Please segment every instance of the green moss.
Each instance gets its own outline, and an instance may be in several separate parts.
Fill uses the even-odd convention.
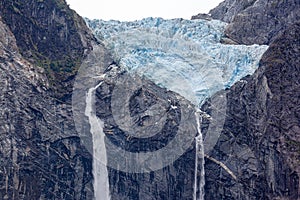
[[[20,53],[27,59],[39,67],[44,68],[50,84],[50,90],[54,91],[60,91],[57,96],[62,96],[68,94],[69,92],[66,85],[77,72],[83,58],[84,47],[81,41],[81,37],[79,32],[83,29],[85,25],[82,19],[78,16],[70,9],[65,0],[1,0],[5,3],[0,3],[7,12],[2,13],[2,18],[12,31],[15,36]],[[42,12],[46,17],[41,18],[32,14]],[[55,11],[56,15],[54,16],[48,14]],[[45,4],[41,10],[41,4]]]

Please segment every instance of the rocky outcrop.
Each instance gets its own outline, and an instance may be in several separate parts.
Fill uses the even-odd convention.
[[[212,18],[221,20],[222,21],[229,23],[233,20],[235,16],[245,10],[251,6],[258,0],[247,0],[243,1],[239,0],[228,0],[221,2],[219,5],[211,10],[210,10],[209,14],[210,14]]]
[[[209,156],[225,164],[233,173],[237,177],[236,181],[224,168],[209,159],[206,162],[206,199],[287,199],[296,200],[300,198],[300,184],[299,180],[300,172],[299,170],[300,142],[299,136],[300,132],[300,117],[299,113],[300,107],[300,100],[299,96],[300,92],[299,74],[300,54],[300,24],[296,23],[290,27],[280,36],[274,40],[260,62],[260,67],[253,76],[245,77],[242,81],[237,83],[229,90],[224,93],[227,95],[227,115],[222,133],[216,146]],[[210,107],[208,102],[202,109],[209,111]],[[203,132],[205,132],[208,122],[203,124]]]
[[[8,26],[15,36],[21,54],[26,58],[34,61],[39,64],[47,64],[46,61],[52,63],[53,68],[63,66],[65,66],[65,70],[71,70],[71,67],[75,65],[75,62],[80,62],[84,54],[84,51],[91,48],[91,42],[92,35],[86,27],[82,18],[67,6],[65,0],[53,0],[49,1],[43,0],[38,1],[34,0],[28,0],[24,1],[18,0],[17,1],[3,0],[0,4],[1,15],[4,22]]]
[[[22,56],[33,63],[44,68],[50,82],[50,86],[53,91],[53,95],[64,101],[71,97],[65,93],[67,89],[71,94],[72,83],[70,79],[76,72],[84,56],[91,48],[93,37],[82,18],[67,6],[65,0],[18,0],[14,1],[8,0],[4,0],[0,2],[0,14],[4,23],[7,25],[15,36],[17,45]]]
[[[81,19],[62,0],[15,1],[5,0],[0,3],[1,15],[0,30],[0,112],[0,199],[71,199],[90,199],[94,197],[93,185],[91,145],[91,134],[81,135],[89,132],[89,125],[75,124],[71,101],[72,84],[79,65],[95,41]],[[206,199],[299,199],[299,162],[300,142],[298,137],[300,133],[299,70],[300,63],[299,24],[294,24],[279,37],[273,42],[261,61],[261,66],[253,76],[248,76],[229,89],[216,94],[211,100],[218,98],[220,93],[227,96],[227,110],[224,128],[215,148],[206,155]],[[177,135],[179,130],[183,131],[180,140],[184,142],[188,133],[193,136],[197,134],[194,108],[187,100],[140,77],[132,78],[133,84],[142,83],[136,87],[126,87],[127,82],[118,82],[127,72],[121,70],[103,47],[97,46],[107,57],[95,57],[106,60],[98,65],[89,65],[95,69],[101,67],[101,74],[89,73],[89,77],[99,82],[101,75],[106,74],[96,92],[96,114],[104,123],[104,131],[108,141],[129,152],[153,152],[168,145]],[[166,155],[157,161],[175,161],[170,165],[154,171],[150,168],[144,173],[122,172],[112,167],[108,168],[111,195],[113,199],[193,199],[195,171],[195,145],[191,144],[178,159]],[[111,105],[122,105],[128,99],[128,112],[126,117],[132,122],[133,128],[152,130],[155,134],[149,139],[139,138],[123,130],[116,118],[116,111]],[[259,0],[252,4],[246,4],[229,12],[236,13],[243,13],[258,4]],[[202,129],[204,134],[208,134],[207,129],[210,124],[209,118],[203,118]],[[275,26],[270,32],[271,38],[284,28]],[[207,102],[202,109],[210,113],[212,109],[211,103]],[[158,131],[155,122],[163,120],[162,129]],[[291,11],[286,24],[298,14]],[[118,87],[127,90],[114,97]],[[254,35],[255,41],[264,36],[265,32],[261,32],[260,37]],[[80,108],[84,113],[85,102],[81,101]],[[109,165],[114,162],[114,157],[108,156]],[[171,149],[175,152],[182,148],[178,145]],[[89,82],[83,79],[80,86],[84,86]],[[286,5],[286,1],[278,1],[278,5]],[[296,9],[299,2],[290,2]],[[228,15],[233,24],[240,14],[231,19]],[[108,148],[108,154],[113,153],[112,149]],[[249,36],[242,36],[242,42]],[[275,14],[279,8],[275,5]],[[87,117],[83,116],[85,123]],[[158,119],[155,114],[160,114]]]
[[[65,61],[72,60],[78,65],[84,57],[85,51],[89,49],[93,39],[82,19],[67,7],[64,1],[5,1],[0,2],[0,83],[1,87],[0,98],[0,199],[22,199],[26,200],[39,199],[93,199],[92,174],[92,156],[82,144],[74,125],[71,103],[72,79],[72,73],[76,72],[74,65],[68,66]],[[51,68],[51,63],[60,61],[62,65],[58,69],[59,73]],[[74,70],[74,72],[63,73],[67,70]],[[58,85],[62,85],[58,93]]]
[[[222,20],[229,23],[225,32],[226,36],[238,43],[243,44],[270,44],[278,34],[282,33],[289,26],[300,20],[300,2],[293,0],[273,0],[269,1],[261,0],[249,0],[245,1],[233,0],[226,0],[217,7],[210,11],[212,18]]]
[[[211,16],[207,14],[200,13],[194,16],[193,15],[191,19],[193,20],[196,19],[203,19],[208,20],[212,20],[212,17]]]
[[[91,166],[92,160],[91,156],[82,145],[74,127],[71,109],[71,105],[64,104],[52,97],[47,89],[48,85],[48,81],[43,69],[36,66],[24,59],[18,52],[18,48],[15,42],[14,36],[10,31],[8,27],[0,21],[0,75],[0,82],[1,86],[0,99],[0,154],[1,158],[0,165],[0,199],[22,199],[26,200],[37,199],[92,199],[92,181]]]

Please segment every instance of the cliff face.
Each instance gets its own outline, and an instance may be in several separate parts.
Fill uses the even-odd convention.
[[[72,110],[71,97],[75,75],[80,65],[95,43],[92,35],[79,16],[68,8],[64,1],[56,0],[35,0],[18,1],[2,0],[0,4],[1,15],[0,26],[0,132],[0,199],[71,199],[94,199],[93,185],[90,125],[75,124]],[[300,131],[300,84],[299,80],[300,52],[300,23],[291,23],[298,18],[299,1],[258,1],[226,1],[217,8],[212,16],[230,22],[227,31],[229,37],[240,43],[271,43],[269,50],[265,53],[255,74],[245,78],[226,91],[222,91],[212,97],[212,101],[219,98],[221,93],[227,97],[227,109],[225,123],[220,137],[212,152],[206,155],[206,176],[205,199],[300,199],[299,165],[300,143],[299,137]],[[152,83],[139,77],[132,79],[133,83],[143,83],[137,87],[126,87],[126,82],[118,82],[125,73],[113,61],[104,47],[96,45],[106,56],[95,58],[99,65],[88,65],[96,69],[101,66],[100,74],[90,73],[82,79],[80,87],[85,86],[90,79],[99,82],[100,78],[96,76],[106,74],[103,84],[96,91],[96,114],[104,123],[104,132],[109,140],[130,152],[154,151],[165,146],[176,136],[182,120],[186,123],[181,129],[190,134],[196,135],[197,130],[193,106],[185,99]],[[193,199],[195,151],[193,143],[177,161],[159,170],[143,173],[134,173],[124,172],[108,167],[111,199]],[[165,119],[162,131],[149,139],[139,139],[126,134],[117,123],[112,108],[112,101],[119,100],[117,105],[123,105],[124,98],[128,99],[129,116],[134,119],[132,126],[136,128],[144,127],[156,131],[156,113],[161,114],[161,119]],[[128,89],[129,93],[121,93],[114,99],[114,92],[118,87]],[[210,124],[209,119],[203,119],[202,128],[204,134],[208,134],[207,128]],[[210,113],[212,109],[209,100],[202,109]],[[279,16],[278,26],[272,25],[274,19],[272,15]],[[79,106],[83,112],[86,105],[83,98]],[[282,35],[274,37],[286,27],[288,27]],[[254,20],[264,12],[260,22]],[[163,161],[174,158],[163,155]],[[110,156],[108,162],[113,163],[114,157]],[[233,8],[226,9],[232,2]],[[286,19],[281,15],[289,13]],[[187,138],[181,135],[182,142]],[[87,117],[81,113],[85,122]],[[115,153],[108,148],[108,153]],[[230,35],[232,31],[236,34]]]
[[[2,20],[10,29],[15,36],[17,45],[22,56],[33,63],[44,68],[49,80],[51,90],[55,92],[52,94],[64,101],[71,97],[65,95],[65,90],[69,88],[68,93],[71,93],[72,85],[70,79],[76,72],[84,56],[91,48],[93,37],[83,20],[79,15],[69,8],[64,0],[42,0],[38,1],[34,0],[19,0],[15,1],[7,0],[0,1],[0,8]]]
[[[138,77],[129,77],[124,84],[122,89],[123,93],[118,96],[119,105],[126,107],[126,102],[121,100],[128,98],[129,116],[123,116],[122,108],[116,113],[111,107],[115,100],[114,93],[117,88],[119,83],[114,80],[122,78],[125,74],[120,73],[118,77],[111,76],[98,88],[96,94],[97,98],[96,107],[97,116],[105,122],[104,132],[109,140],[121,150],[115,150],[112,146],[107,144],[108,156],[108,162],[113,163],[117,162],[121,167],[124,159],[128,160],[127,166],[120,171],[115,167],[109,169],[109,178],[111,199],[142,199],[144,200],[157,199],[161,200],[166,199],[178,200],[185,199],[192,199],[193,193],[195,154],[194,144],[192,145],[194,138],[197,133],[195,115],[195,110],[191,103],[174,93],[161,88],[149,81]],[[132,135],[118,123],[117,117],[124,117],[128,124],[134,118],[134,122],[131,127],[134,130],[145,130],[145,134],[151,132],[154,136],[145,138],[141,138],[137,135]],[[134,172],[139,172],[139,168],[135,168],[134,164],[128,155],[128,151],[137,155],[137,164],[145,162],[143,173],[131,173]],[[170,165],[164,164],[166,166],[156,170],[155,167],[160,165],[171,160]],[[127,87],[128,81],[138,85],[137,87]],[[143,152],[150,152],[149,156],[144,162]],[[183,148],[185,153],[181,156],[175,157]],[[113,67],[106,71],[107,77],[113,71]],[[170,148],[173,140],[177,141],[170,150],[162,150]],[[115,155],[122,155],[122,160]],[[150,112],[156,112],[155,116]],[[156,151],[161,153],[155,154]],[[184,146],[188,147],[186,150]]]
[[[209,13],[210,14],[212,18],[221,20],[225,22],[229,23],[233,20],[236,15],[245,10],[254,4],[257,0],[247,0],[243,1],[237,0],[228,0],[220,3],[216,8],[212,9]]]
[[[274,0],[270,1],[260,0],[249,0],[245,1],[233,0],[226,0],[218,6],[210,11],[211,17],[215,19],[219,19],[229,23],[225,32],[226,36],[238,43],[243,44],[270,44],[278,34],[283,32],[289,26],[300,20],[300,2],[296,0]]]
[[[206,160],[206,199],[299,199],[300,195],[299,176],[299,138],[300,132],[299,125],[300,121],[299,112],[300,99],[299,74],[299,64],[300,32],[299,20],[300,6],[299,1],[279,1],[275,0],[269,1],[256,0],[252,1],[244,1],[226,0],[209,12],[212,18],[219,19],[228,23],[224,36],[239,44],[270,44],[269,48],[260,61],[260,68],[251,76],[247,76],[228,90],[220,92],[227,97],[226,120],[220,137],[217,144]],[[210,122],[205,120],[201,126],[205,135]],[[210,112],[211,106],[208,101],[203,107],[204,111]],[[212,158],[218,160],[232,171],[227,171]],[[236,176],[231,176],[231,172]]]
[[[87,43],[93,42],[86,38],[73,42],[78,46],[74,52],[65,39],[58,45],[60,35],[49,27],[46,31],[47,25],[40,24],[41,20],[45,20],[51,10],[45,5],[42,13],[37,14],[36,8],[42,5],[43,1],[1,1],[0,40],[0,83],[1,87],[0,96],[0,186],[0,199],[93,199],[91,166],[92,157],[81,143],[78,135],[75,130],[70,103],[64,103],[56,98],[49,74],[51,70],[37,66],[38,56],[42,60],[56,60],[63,59],[63,55],[69,58],[83,56],[85,47],[82,43]],[[72,34],[67,30],[70,38],[79,36],[83,30],[89,30],[83,27],[76,29],[74,25]],[[62,14],[60,18],[62,24],[69,20]],[[61,92],[62,96],[69,94],[67,89]],[[46,43],[41,39],[42,35],[48,38]],[[53,1],[47,1],[48,5]]]
[[[24,1],[18,0],[17,1],[3,0],[0,4],[1,15],[4,22],[8,26],[15,36],[21,54],[26,58],[34,61],[40,64],[51,64],[65,65],[66,70],[75,65],[75,61],[80,62],[86,49],[91,48],[91,44],[90,39],[93,37],[86,28],[85,24],[82,18],[69,8],[64,0],[56,0],[46,1],[42,0],[38,1],[34,0],[28,0]]]
[[[236,84],[227,92],[227,116],[221,136],[216,146],[210,156],[219,160],[230,168],[237,177],[236,181],[223,169],[208,159],[206,163],[206,199],[300,199],[299,177],[300,173],[299,169],[300,141],[299,137],[300,131],[299,125],[300,121],[299,108],[300,110],[300,86],[299,82],[300,64],[299,56],[300,44],[300,24],[296,23],[290,27],[280,36],[276,38],[262,58],[260,63],[260,67],[253,76],[246,77],[243,81]],[[209,103],[203,107],[209,110]]]

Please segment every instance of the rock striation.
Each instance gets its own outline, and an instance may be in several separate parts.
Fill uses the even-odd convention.
[[[216,8],[212,9],[209,13],[213,19],[218,19],[229,23],[226,29],[225,34],[234,41],[240,44],[270,44],[278,34],[282,33],[286,28],[300,20],[300,2],[296,0],[273,0],[269,1],[261,0],[247,0],[243,1],[237,0],[226,0],[221,3]]]
[[[288,199],[295,200],[300,198],[299,173],[299,169],[300,141],[299,137],[300,131],[299,125],[300,119],[299,113],[300,105],[299,63],[300,41],[300,24],[296,23],[290,27],[273,41],[267,51],[263,56],[260,62],[260,68],[256,71],[254,75],[246,77],[240,82],[236,83],[230,90],[225,91],[227,96],[227,110],[225,123],[220,137],[216,146],[210,155],[229,167],[236,176],[238,180],[234,180],[225,170],[210,159],[206,160],[206,186],[205,190],[207,199]],[[209,102],[202,109],[209,111]],[[203,124],[203,133],[206,128],[207,122]]]
[[[49,81],[49,88],[53,91],[53,95],[63,101],[70,100],[70,95],[66,95],[65,89],[69,89],[68,93],[72,93],[72,78],[80,65],[82,60],[91,48],[92,42],[94,42],[93,36],[85,24],[84,20],[74,11],[70,9],[64,0],[25,0],[27,1],[19,0],[14,1],[8,0],[4,0],[0,2],[0,14],[4,23],[7,25],[16,38],[16,43],[20,53],[23,57],[36,65],[44,68]]]
[[[155,151],[168,145],[176,136],[180,129],[196,137],[197,131],[194,106],[187,100],[175,93],[167,90],[140,76],[121,79],[130,73],[116,63],[109,53],[94,37],[79,16],[67,6],[64,0],[2,0],[0,4],[0,137],[0,199],[8,200],[19,199],[29,200],[36,199],[72,199],[88,200],[94,197],[92,166],[92,139],[88,124],[77,124],[71,97],[76,74],[88,56],[98,48],[104,57],[94,57],[95,63],[85,63],[94,70],[101,68],[99,74],[94,73],[84,74],[78,87],[84,89],[92,81],[96,83],[103,82],[96,91],[95,113],[102,121],[107,144],[110,142],[131,153]],[[300,24],[296,22],[299,18],[299,1],[279,0],[266,1],[256,0],[242,1],[226,0],[210,13],[213,19],[220,19],[229,23],[226,29],[227,38],[222,40],[232,43],[257,44],[271,44],[260,60],[260,66],[253,75],[245,77],[226,90],[222,90],[213,95],[203,106],[202,132],[205,137],[209,136],[209,128],[218,117],[210,118],[215,108],[212,102],[222,100],[226,97],[226,107],[221,113],[226,113],[224,126],[214,128],[222,130],[215,147],[210,151],[206,151],[205,170],[206,174],[205,199],[235,199],[239,200],[266,199],[287,199],[296,200],[300,198],[299,162],[300,146],[299,136],[300,132],[300,84],[299,80],[300,52]],[[156,165],[152,165],[143,173],[132,173],[128,170],[120,171],[112,167],[108,167],[110,191],[111,199],[169,199],[188,200],[193,199],[193,190],[195,174],[195,145],[193,142],[177,160],[164,155],[163,161],[175,161],[170,165],[154,171]],[[153,131],[153,136],[149,139],[139,138],[124,130],[124,126],[119,124],[122,119],[122,106],[126,101],[127,117],[132,129],[148,129]],[[108,164],[113,166],[117,152],[108,147]],[[156,121],[163,121],[161,130],[157,131]],[[84,113],[85,100],[79,102],[79,107]],[[81,96],[74,96],[84,99],[87,90],[81,90]],[[87,118],[83,112],[82,122],[87,123]],[[173,152],[180,150],[181,146],[177,145]],[[209,19],[205,14],[198,17]],[[181,127],[181,119],[186,123]]]
[[[65,56],[71,58],[75,56],[83,58],[84,50],[89,48],[81,43],[89,44],[93,41],[87,38],[82,38],[82,42],[75,41],[78,48],[74,50],[66,40],[60,40],[59,34],[42,22],[54,10],[59,11],[58,5],[52,5],[52,9],[48,10],[52,1],[1,1],[0,6],[1,10],[0,29],[0,82],[1,88],[0,97],[0,199],[8,200],[16,199],[92,199],[93,193],[91,168],[92,164],[92,156],[82,144],[74,126],[71,103],[66,98],[64,102],[56,98],[55,87],[51,83],[50,70],[44,67],[38,66],[38,60],[48,61],[61,59]],[[82,22],[82,27],[78,29],[73,26],[72,30],[65,30],[71,37],[78,37],[82,30],[89,31]],[[61,26],[73,20],[61,13],[59,17],[53,17],[54,21],[59,19]],[[68,96],[70,90],[60,90],[61,96]],[[63,84],[56,79],[56,85]],[[42,35],[46,37],[46,43],[42,39]],[[66,12],[74,12],[67,9]],[[48,45],[53,45],[50,49]]]

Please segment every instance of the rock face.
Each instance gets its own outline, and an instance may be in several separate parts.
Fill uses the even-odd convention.
[[[212,20],[212,17],[210,15],[206,14],[198,13],[200,14],[198,14],[194,16],[193,15],[191,19],[193,20],[194,19],[199,19]]]
[[[248,8],[254,4],[254,3],[259,0],[247,0],[243,1],[239,0],[228,0],[221,2],[217,7],[212,9],[209,13],[210,14],[212,18],[221,20],[225,22],[229,23],[233,20],[235,16]]]
[[[226,0],[218,6],[210,11],[211,17],[215,19],[219,19],[229,23],[225,32],[228,37],[240,44],[270,44],[278,34],[283,32],[287,27],[300,20],[300,2],[296,0],[273,0],[269,1],[261,0],[248,0],[244,1],[236,0]]]
[[[56,97],[64,101],[71,96],[65,96],[67,88],[70,94],[72,90],[72,83],[70,79],[76,72],[84,56],[91,48],[93,37],[89,30],[86,26],[82,18],[67,6],[65,0],[42,0],[38,1],[34,0],[18,0],[16,1],[4,0],[0,2],[1,17],[4,23],[8,26],[15,37],[17,45],[22,56],[35,64],[44,68],[49,79],[50,87]]]
[[[300,199],[300,194],[299,177],[300,173],[299,169],[300,141],[299,137],[300,131],[299,125],[300,119],[299,111],[300,107],[300,100],[299,96],[300,92],[299,75],[300,53],[300,24],[296,23],[290,27],[280,36],[274,40],[260,62],[261,67],[256,72],[253,76],[248,76],[241,82],[236,83],[227,93],[227,115],[223,130],[216,146],[210,155],[228,166],[237,177],[236,181],[222,168],[215,163],[208,159],[206,163],[206,199]],[[202,108],[209,111],[209,103]],[[205,122],[203,126],[205,132]]]
[[[24,1],[18,0],[17,1],[3,0],[0,4],[1,15],[4,22],[11,30],[15,36],[21,54],[28,59],[32,59],[37,62],[43,62],[40,64],[47,64],[44,62],[51,62],[54,64],[67,65],[66,70],[76,64],[67,62],[81,61],[85,50],[91,47],[90,39],[93,37],[86,28],[85,24],[82,18],[69,8],[64,0],[60,0],[46,1],[42,0],[38,1],[34,0],[28,0]]]
[[[109,60],[100,48],[100,54],[96,52],[97,46],[92,53],[95,53],[95,58],[104,58],[103,62],[93,58],[89,58],[85,65],[81,67],[77,76],[74,88],[73,103],[75,110],[77,130],[81,133],[87,133],[82,136],[84,143],[89,147],[89,139],[84,140],[84,138],[91,138],[87,123],[83,120],[84,112],[84,101],[86,88],[91,88],[100,83],[102,84],[97,88],[95,96],[95,110],[97,117],[103,121],[103,131],[106,136],[106,146],[109,177],[109,184],[111,199],[179,199],[193,199],[194,167],[195,159],[194,138],[197,133],[195,114],[195,108],[191,103],[179,95],[159,87],[149,80],[137,76],[133,76],[117,65]],[[150,153],[151,156],[144,160],[143,153]],[[101,159],[98,154],[93,155],[95,159]],[[167,151],[158,151],[166,147]],[[139,166],[139,162],[147,164]],[[94,79],[95,83],[88,83]],[[98,70],[93,67],[98,65]],[[183,149],[182,156],[179,152]],[[94,77],[104,77],[101,79]],[[134,156],[130,158],[130,154]],[[156,160],[155,156],[159,156]]]
[[[97,116],[105,122],[105,126],[104,131],[109,140],[115,145],[123,149],[127,152],[132,152],[137,154],[145,152],[155,152],[168,146],[175,137],[181,134],[183,138],[173,147],[174,151],[181,149],[181,144],[188,144],[188,148],[182,156],[177,160],[172,158],[173,152],[162,153],[165,157],[156,158],[158,163],[146,165],[147,170],[143,173],[136,173],[124,172],[109,167],[109,176],[111,199],[142,199],[146,200],[155,199],[160,200],[167,199],[182,200],[180,199],[192,200],[193,194],[195,151],[191,142],[197,133],[194,111],[194,107],[180,96],[159,87],[149,81],[137,77],[131,81],[143,84],[139,86],[131,92],[122,95],[129,95],[129,108],[130,116],[134,121],[132,128],[138,130],[143,130],[147,133],[153,131],[153,137],[141,138],[137,135],[131,135],[118,124],[116,118],[116,113],[107,109],[111,107],[113,99],[113,92],[116,87],[114,82],[107,81],[98,88],[97,93],[98,99],[96,105]],[[128,159],[130,158],[121,152],[113,152],[111,147],[107,146],[109,162],[114,163],[116,158],[112,155],[122,155]],[[171,164],[158,170],[152,170],[160,161],[171,159]],[[157,122],[159,117],[162,122],[161,129],[156,132],[157,128]],[[153,116],[150,112],[160,112]],[[133,163],[128,168],[134,168]],[[127,119],[127,123],[131,120]],[[182,121],[185,121],[184,125]]]
[[[30,9],[42,6],[43,1],[1,1],[0,40],[0,82],[1,86],[0,97],[0,186],[0,199],[73,199],[92,199],[93,195],[91,165],[92,167],[92,157],[81,143],[73,122],[72,111],[70,103],[64,103],[56,98],[51,87],[47,70],[37,66],[35,61],[29,62],[34,55],[41,55],[40,59],[60,59],[62,54],[70,58],[83,56],[85,48],[83,42],[87,43],[93,42],[83,37],[82,42],[74,41],[78,47],[74,52],[66,41],[61,41],[60,45],[53,42],[59,39],[59,34],[41,28],[42,24],[40,16],[48,16],[49,11],[47,5],[53,1],[44,2],[43,12],[35,13],[36,9]],[[70,37],[78,37],[84,27],[77,29],[73,28],[73,33],[68,31]],[[41,40],[42,33],[48,38],[47,45],[52,44],[54,48],[50,48]],[[59,48],[63,51],[65,47],[71,50],[56,55]],[[61,24],[69,20],[61,14],[60,18]],[[64,90],[61,94],[68,95],[68,90]],[[25,13],[30,11],[34,13]]]
[[[114,93],[118,87],[127,85],[118,82],[127,72],[121,70],[111,58],[103,46],[91,45],[96,43],[81,18],[68,8],[64,1],[56,0],[35,0],[17,1],[3,0],[0,4],[0,88],[0,199],[8,200],[59,199],[93,199],[94,195],[92,168],[91,135],[82,135],[76,126],[70,98],[75,75],[80,64],[93,47],[99,48],[108,55],[102,63],[101,74],[88,74],[99,81],[98,75],[106,74],[102,85],[96,90],[96,114],[104,123],[104,132],[109,140],[130,152],[154,151],[165,146],[173,139],[180,128],[180,122],[185,112],[185,125],[181,129],[191,134],[197,135],[194,108],[190,102],[176,94],[159,87],[152,82],[139,77],[132,79],[133,83],[142,83],[139,87],[124,87],[132,92],[121,94],[117,100],[128,99],[128,111],[134,128],[146,128],[155,131],[155,112],[160,113],[165,121],[161,130],[148,140],[125,133],[116,120],[111,104],[115,100]],[[205,199],[293,199],[300,199],[299,161],[300,145],[299,68],[300,64],[299,23],[293,24],[280,36],[273,40],[275,35],[286,27],[298,17],[298,1],[270,1],[265,3],[259,0],[239,5],[238,1],[232,3],[238,7],[222,11],[225,21],[231,22],[228,31],[236,26],[235,21],[241,18],[244,28],[259,27],[249,35],[242,35],[239,41],[228,33],[229,37],[239,42],[271,43],[269,50],[265,53],[260,63],[260,67],[253,76],[246,77],[229,89],[215,94],[211,100],[218,99],[220,94],[227,96],[227,110],[225,122],[222,132],[215,148],[206,155],[206,172]],[[108,167],[111,199],[159,199],[163,200],[168,199],[188,200],[193,198],[195,152],[193,143],[177,161],[156,171],[141,173],[121,172],[112,167]],[[269,19],[265,23],[273,22],[272,13],[279,18],[279,26],[268,26],[264,32],[260,23],[257,27],[252,18],[255,13],[266,13],[261,19]],[[209,119],[203,119],[202,130],[205,135],[210,124]],[[212,108],[210,100],[201,108],[210,115]],[[290,15],[285,19],[278,13],[281,8]],[[89,132],[90,126],[79,126],[79,130]],[[109,165],[114,162],[114,157],[110,156],[108,160]],[[164,160],[174,159],[165,155]],[[271,12],[272,2],[275,9]],[[80,106],[85,107],[84,100]],[[248,27],[248,22],[254,24]],[[108,148],[108,153],[114,152]],[[82,81],[83,86],[88,82]]]

